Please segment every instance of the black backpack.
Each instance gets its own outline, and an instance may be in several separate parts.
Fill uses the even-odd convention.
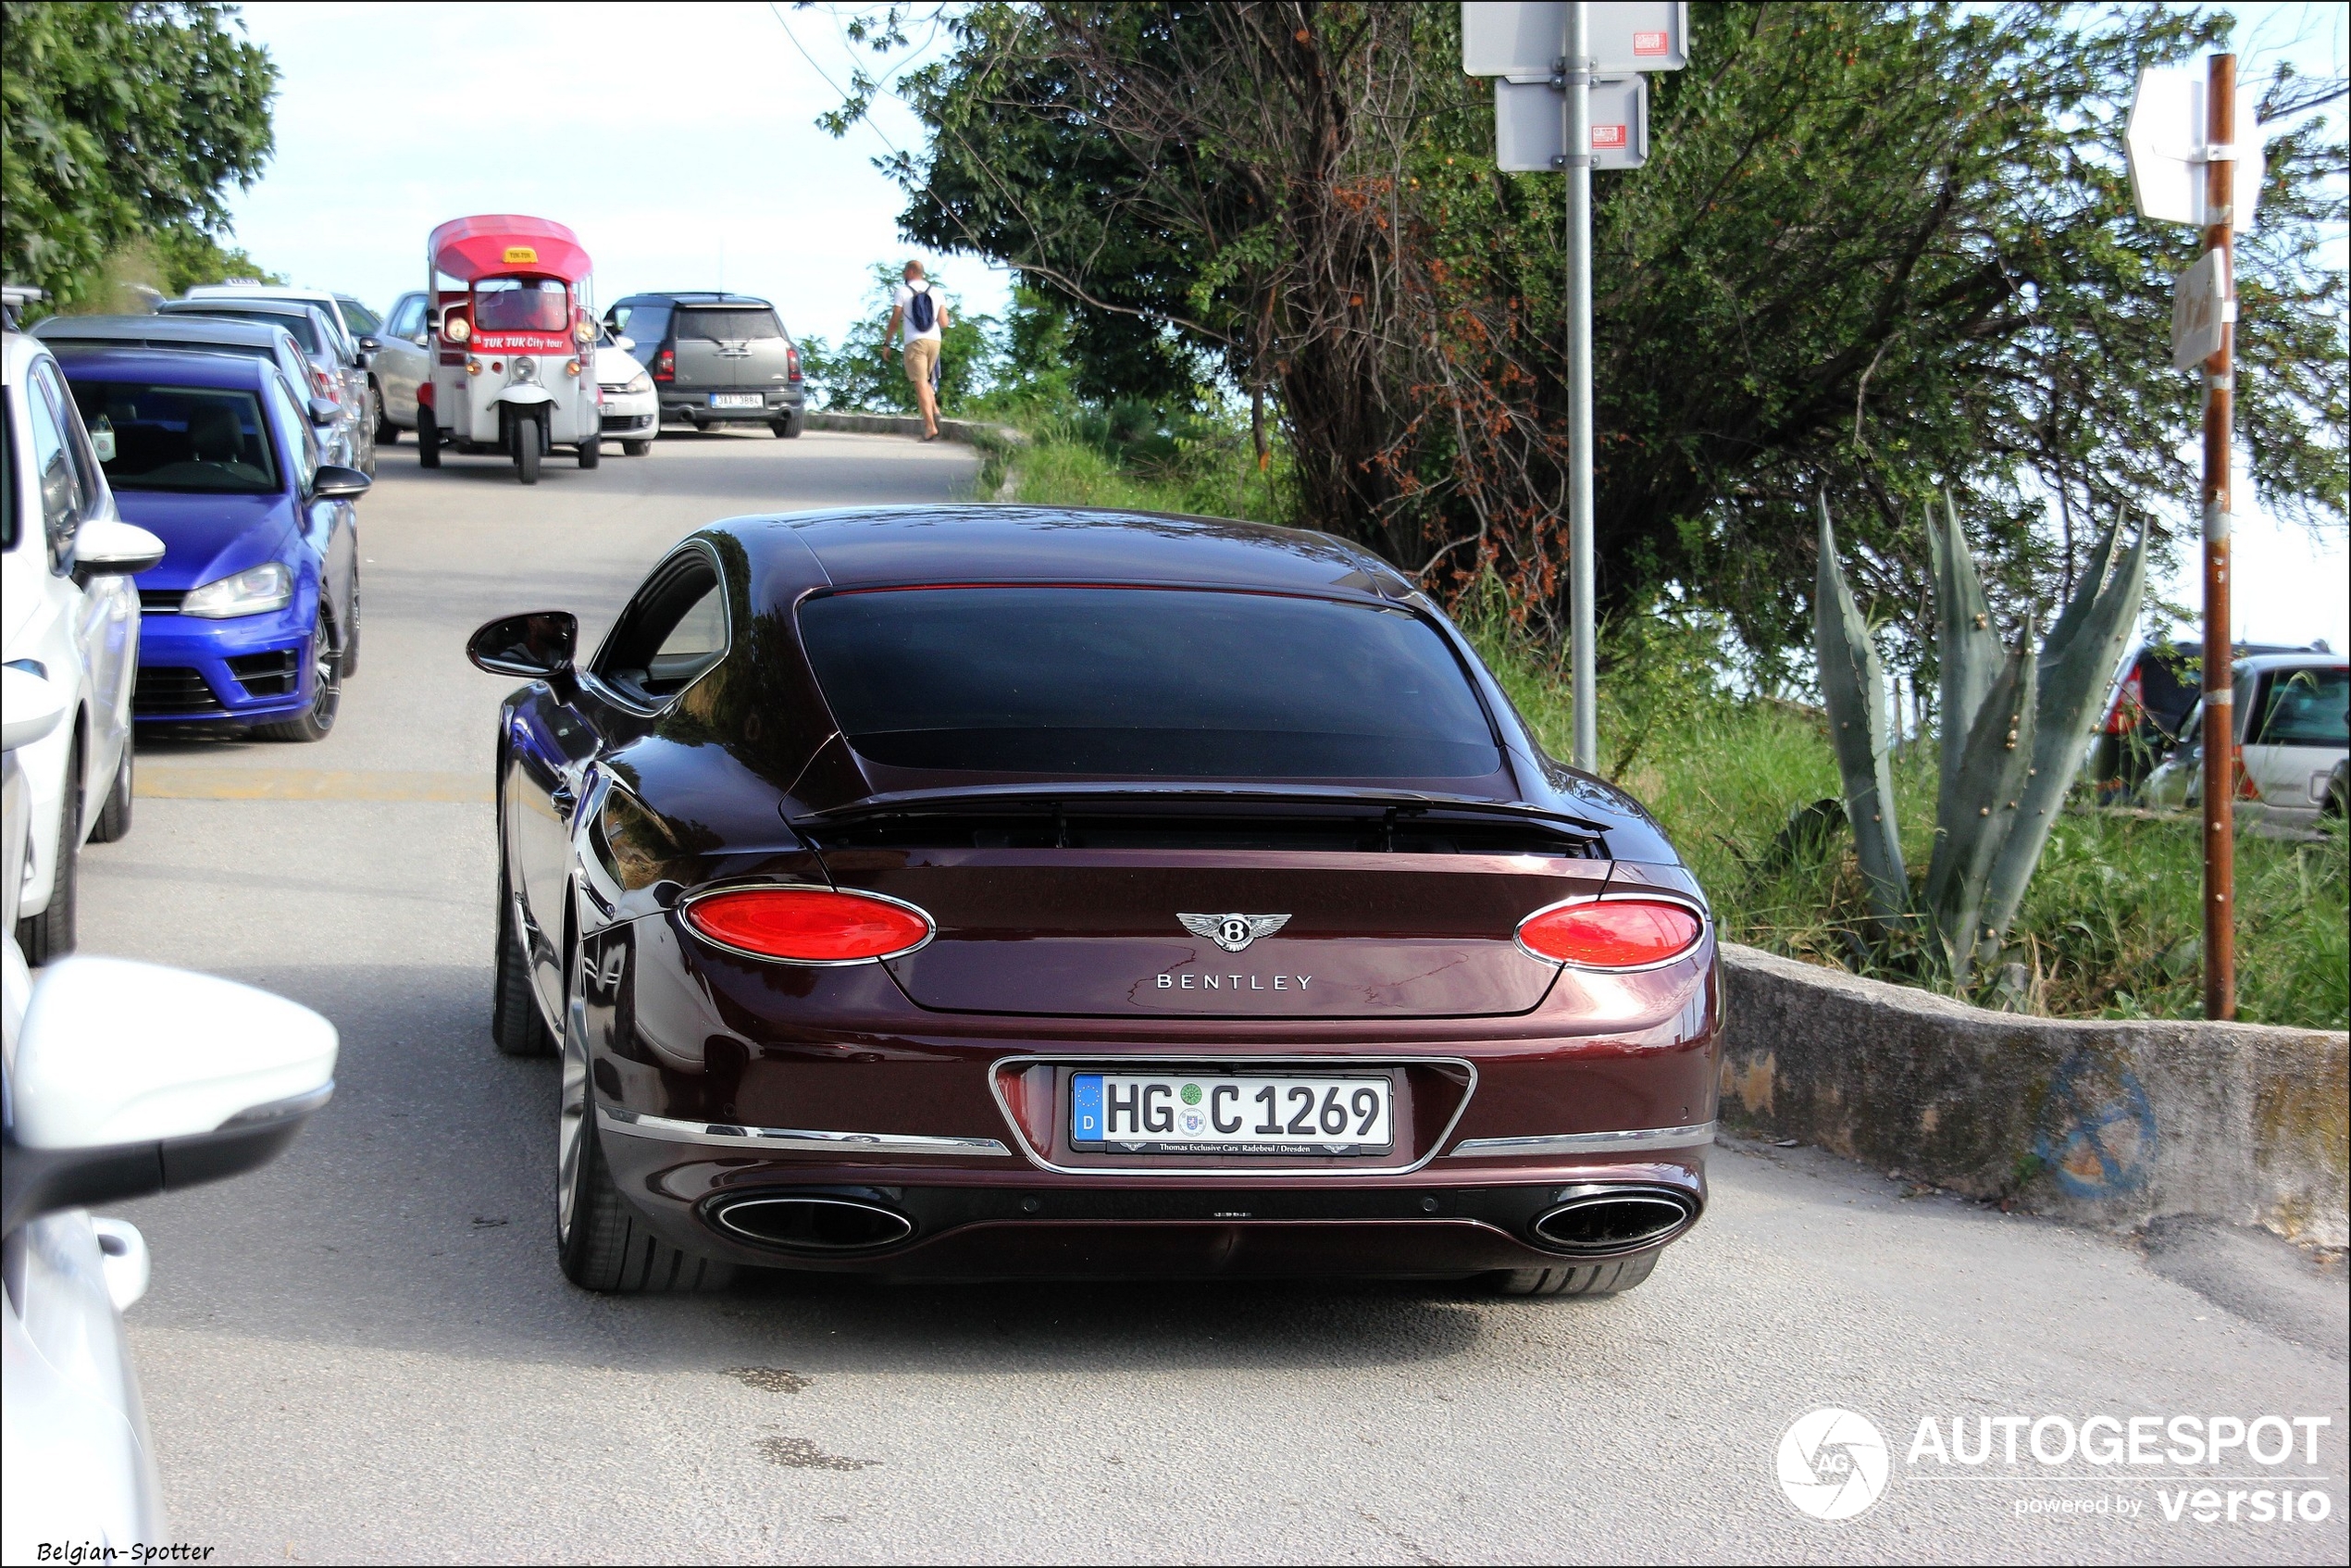
[[[909,285],[912,295],[907,311],[908,321],[916,334],[925,334],[932,330],[937,321],[937,309],[928,291],[927,284]]]

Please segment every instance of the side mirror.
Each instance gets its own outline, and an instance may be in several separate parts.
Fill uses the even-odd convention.
[[[379,350],[382,345],[380,340],[376,336],[369,334],[360,336],[357,340],[357,346],[363,354],[372,354]]]
[[[0,668],[0,751],[14,751],[43,739],[53,730],[65,713],[65,703],[56,686],[33,671],[13,664]]]
[[[578,635],[577,616],[566,612],[535,612],[507,616],[489,623],[478,629],[467,641],[466,654],[470,662],[487,673],[548,681],[562,700],[568,701],[577,689],[573,671]]]
[[[631,352],[637,345],[633,339],[624,336],[616,336],[611,340],[614,346],[624,352]]]
[[[167,549],[161,540],[144,529],[114,518],[97,518],[83,522],[76,531],[74,541],[75,570],[78,576],[114,575],[137,575],[162,562]]]
[[[372,479],[361,470],[337,465],[321,465],[315,473],[311,492],[314,499],[355,499],[367,493],[372,488]]]
[[[307,409],[310,419],[315,427],[331,427],[340,416],[340,405],[332,400],[323,397],[311,397],[307,403]]]
[[[117,958],[74,957],[48,967],[35,985],[22,1023],[10,1088],[13,1114],[6,1149],[3,1230],[56,1209],[93,1206],[240,1174],[273,1160],[331,1094],[339,1039],[327,1019],[283,998],[217,977]]]

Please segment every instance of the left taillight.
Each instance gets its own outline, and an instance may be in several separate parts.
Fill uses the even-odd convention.
[[[809,964],[841,964],[871,962],[909,953],[927,942],[935,929],[928,915],[912,905],[873,895],[802,887],[763,887],[724,890],[697,897],[684,906],[684,918],[698,935],[722,947],[756,957]]]
[[[787,378],[789,381],[797,382],[804,380],[800,354],[795,345],[787,348]]]
[[[1516,935],[1521,946],[1536,956],[1588,969],[1635,969],[1654,966],[1677,959],[1697,946],[1704,931],[1701,916],[1687,905],[1661,899],[1611,898],[1574,903],[1536,912],[1521,923]]]
[[[329,372],[320,367],[313,366],[313,374],[317,389],[321,395],[333,398],[337,391],[334,380]]]

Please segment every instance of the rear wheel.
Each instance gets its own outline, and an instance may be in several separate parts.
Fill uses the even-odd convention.
[[[1528,1297],[1606,1297],[1635,1288],[1649,1277],[1661,1254],[1657,1250],[1618,1259],[1539,1269],[1505,1271],[1494,1276],[1494,1288],[1499,1295]]]
[[[379,386],[371,380],[368,390],[369,413],[375,426],[375,440],[379,445],[397,443],[401,429],[390,421],[386,413]]]
[[[433,412],[430,406],[420,403],[417,427],[418,444],[419,467],[429,469],[436,469],[441,467],[441,442]]]
[[[772,422],[771,427],[777,439],[798,439],[805,429],[805,413],[796,411],[785,417]]]
[[[322,741],[332,730],[339,712],[342,661],[333,642],[331,623],[322,602],[308,646],[312,677],[310,703],[297,717],[254,727],[254,733],[261,739],[297,742]]]
[[[735,1265],[685,1252],[657,1237],[621,1195],[603,1159],[594,1117],[586,1044],[579,1023],[567,1006],[559,1104],[557,1246],[560,1267],[569,1281],[586,1289],[608,1293],[684,1293],[719,1290],[733,1282]]]
[[[652,451],[653,443],[651,440],[626,440],[621,442],[623,453],[628,456],[636,457],[646,455]]]
[[[538,421],[533,417],[516,416],[511,420],[509,429],[510,444],[519,481],[525,485],[535,485],[539,479],[542,454]]]
[[[592,469],[598,467],[601,460],[601,436],[591,435],[578,444],[578,467],[583,469]]]
[[[89,841],[103,843],[117,842],[127,837],[132,823],[135,753],[132,737],[126,735],[116,777]]]
[[[65,797],[61,806],[48,904],[42,914],[19,919],[16,928],[17,943],[27,964],[37,966],[71,952],[76,943],[75,930],[83,765],[78,742],[65,783]]]

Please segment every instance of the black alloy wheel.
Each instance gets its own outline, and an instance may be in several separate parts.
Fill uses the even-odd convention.
[[[419,467],[425,469],[438,469],[441,466],[441,441],[433,411],[430,406],[420,402],[417,427],[418,446]]]
[[[81,840],[83,760],[81,743],[77,739],[66,783],[66,793],[61,807],[48,904],[41,914],[19,919],[16,928],[17,944],[28,966],[38,966],[70,953],[76,946],[76,906],[78,900],[78,852]]]
[[[125,839],[131,828],[135,778],[135,748],[133,737],[126,733],[121,755],[114,780],[90,836],[90,842],[111,843]]]
[[[539,479],[542,454],[539,423],[535,417],[516,413],[510,417],[508,428],[509,443],[519,481],[525,485],[535,485]]]
[[[599,1130],[595,1126],[583,1010],[578,1003],[578,953],[566,959],[572,973],[564,1034],[559,1105],[556,1238],[559,1265],[573,1285],[602,1293],[690,1293],[721,1290],[733,1282],[735,1265],[682,1251],[658,1237],[622,1196],[602,1154]]]
[[[401,429],[388,419],[379,385],[371,379],[368,386],[369,403],[369,413],[375,426],[375,440],[379,445],[397,444]]]
[[[293,718],[254,726],[253,733],[260,739],[293,742],[311,742],[325,740],[334,728],[340,706],[342,659],[334,644],[332,625],[322,594],[313,631],[305,649],[310,662],[311,697],[308,706]]]

